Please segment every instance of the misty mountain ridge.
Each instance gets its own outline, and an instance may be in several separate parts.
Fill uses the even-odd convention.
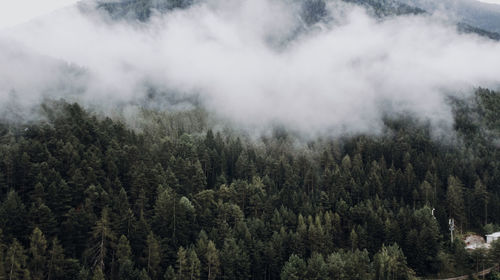
[[[24,26],[17,31],[2,35],[26,46],[26,57],[5,55],[3,65],[25,65],[49,76],[38,81],[30,71],[18,71],[15,79],[6,79],[2,85],[2,97],[8,98],[10,92],[25,104],[35,106],[46,97],[62,98],[108,109],[113,107],[182,108],[203,108],[250,130],[265,130],[275,125],[299,132],[334,134],[351,133],[378,133],[382,127],[382,116],[406,112],[431,122],[434,128],[452,125],[450,108],[445,101],[448,95],[467,95],[479,86],[496,88],[496,46],[477,36],[463,36],[456,33],[452,24],[444,24],[421,9],[394,1],[323,1],[319,0],[297,1],[240,1],[227,5],[222,1],[101,1],[79,10],[75,8]],[[472,58],[456,52],[457,45],[461,50],[481,49],[481,56]],[[67,78],[65,65],[77,65],[78,74]],[[31,58],[39,54],[54,59],[53,63]],[[119,11],[110,19],[101,15]],[[62,22],[72,27],[69,34]],[[135,13],[145,9],[150,12],[146,13]],[[287,111],[294,107],[294,115]],[[2,44],[11,44],[5,39]]]
[[[194,0],[128,0],[108,1],[105,0],[101,1],[97,1],[97,8],[102,9],[109,13],[113,18],[118,19],[122,18],[129,19],[137,19],[141,21],[145,21],[149,19],[154,11],[163,12],[174,9],[181,8],[185,8],[192,4]]]
[[[457,21],[457,28],[460,32],[477,34],[495,40],[500,40],[500,8],[495,5],[482,3],[472,0],[462,0],[458,1],[450,0],[441,1],[425,0],[340,0],[344,2],[350,3],[364,7],[376,16],[381,17],[409,15],[416,15],[439,12],[446,15],[452,21]],[[103,0],[98,2],[97,8],[106,11],[113,19],[124,19],[146,21],[154,14],[154,11],[161,13],[175,9],[181,9],[186,8],[197,2],[192,0]],[[301,10],[300,15],[305,24],[310,25],[318,22],[327,19],[328,15],[326,5],[336,1],[328,0],[313,0],[295,1],[291,0],[290,4],[298,4]]]
[[[443,14],[451,19],[465,23],[490,32],[500,33],[500,5],[481,2],[474,0],[442,0],[438,1],[428,0],[398,0],[404,3],[418,7],[419,7],[428,11]]]

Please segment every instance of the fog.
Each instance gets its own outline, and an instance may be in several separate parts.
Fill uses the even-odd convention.
[[[47,98],[62,98],[104,108],[144,102],[151,96],[151,88],[157,89],[152,103],[163,104],[161,96],[172,94],[197,97],[202,106],[219,118],[227,119],[239,127],[263,131],[274,125],[282,125],[292,130],[309,135],[323,134],[338,135],[345,133],[376,133],[380,131],[383,115],[409,113],[439,129],[452,126],[451,109],[447,102],[447,96],[469,96],[478,85],[497,89],[500,81],[500,43],[474,35],[458,34],[454,25],[432,16],[405,16],[375,19],[361,8],[332,1],[328,3],[329,19],[307,27],[300,17],[299,6],[287,0],[245,0],[231,1],[207,0],[198,3],[189,8],[156,15],[147,23],[113,20],[94,10],[89,3],[60,10],[46,17],[0,32],[0,99],[2,114],[17,105],[21,111],[35,106]]]

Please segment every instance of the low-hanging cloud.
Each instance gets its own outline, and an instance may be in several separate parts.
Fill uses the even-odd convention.
[[[75,7],[62,10],[49,16],[4,32],[0,34],[0,102],[5,103],[15,98],[24,104],[33,104],[47,97],[74,98],[88,104],[124,104],[144,99],[152,86],[160,91],[196,95],[208,110],[241,126],[257,129],[265,129],[277,124],[300,132],[316,134],[373,133],[380,130],[383,116],[389,113],[409,113],[437,125],[452,124],[451,110],[446,101],[446,96],[471,94],[474,87],[483,86],[496,88],[500,81],[500,43],[477,36],[458,34],[454,26],[428,15],[391,17],[381,20],[372,17],[363,9],[336,1],[329,2],[330,20],[307,27],[300,18],[299,6],[287,0],[241,0],[235,1],[205,0],[189,8],[156,15],[147,23],[112,21],[94,10]]]

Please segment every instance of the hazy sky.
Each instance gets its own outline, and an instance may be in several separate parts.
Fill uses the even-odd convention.
[[[500,4],[500,0],[478,0],[478,1],[487,3]]]
[[[32,19],[51,12],[57,9],[68,5],[77,2],[78,0],[6,0],[0,0],[0,29],[22,23],[28,21]]]

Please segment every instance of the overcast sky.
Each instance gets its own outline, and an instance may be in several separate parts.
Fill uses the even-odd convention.
[[[13,26],[25,22],[63,7],[77,2],[78,0],[6,0],[0,0],[0,29],[3,28]]]
[[[500,0],[478,0],[478,1],[487,3],[500,4]]]

